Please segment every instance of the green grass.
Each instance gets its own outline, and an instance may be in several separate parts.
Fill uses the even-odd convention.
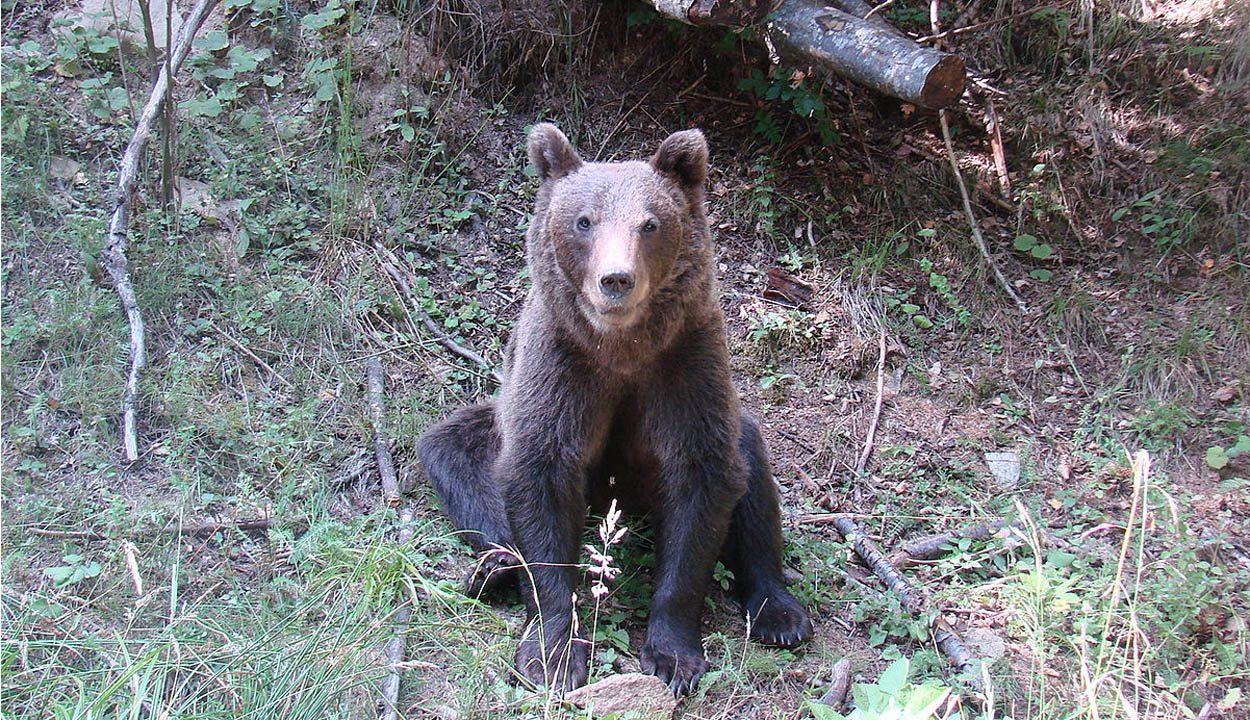
[[[147,74],[139,61],[123,75],[115,52],[93,52],[96,35],[61,40],[7,30],[3,60],[3,300],[0,348],[4,537],[0,671],[5,717],[372,717],[398,606],[411,607],[402,698],[412,715],[476,718],[584,717],[507,682],[521,610],[465,599],[456,589],[470,558],[420,482],[412,444],[433,419],[494,390],[482,371],[440,351],[381,267],[377,244],[398,255],[420,306],[455,337],[497,363],[528,278],[520,257],[532,187],[520,134],[536,118],[574,119],[580,137],[596,138],[597,87],[580,77],[567,109],[533,108],[525,89],[487,99],[451,69],[417,76],[369,48],[370,33],[402,25],[384,14],[324,6],[299,21],[265,0],[235,4],[251,31],[212,36],[224,52],[191,62],[177,147],[178,175],[205,183],[226,219],[165,211],[154,202],[155,163],[132,217],[132,260],[151,353],[141,386],[141,462],[121,463],[118,410],[127,352],[125,320],[99,260],[114,166]],[[1245,128],[1222,115],[1196,127],[1165,94],[1136,97],[1128,86],[1090,100],[1097,111],[1158,112],[1180,127],[1129,190],[1052,153],[1088,85],[1065,86],[1087,52],[1065,9],[1011,29],[1007,55],[1031,64],[1010,92],[1035,101],[1027,119],[1004,110],[1022,211],[987,231],[1009,278],[1023,280],[1035,317],[1011,317],[971,245],[943,166],[892,153],[897,144],[870,127],[827,157],[797,139],[810,117],[771,140],[755,133],[749,112],[740,138],[705,112],[714,143],[714,208],[739,386],[771,432],[789,426],[813,452],[774,442],[775,470],[786,483],[788,566],[803,571],[792,591],[818,615],[818,638],[793,652],[757,647],[720,589],[709,596],[706,647],[713,669],[686,707],[687,716],[807,718],[836,660],[852,657],[858,683],[880,688],[893,661],[910,658],[909,688],[935,684],[963,698],[962,718],[988,716],[933,646],[928,624],[868,577],[852,579],[849,547],[812,515],[825,492],[887,547],[986,517],[1016,517],[1015,530],[985,542],[957,541],[945,557],[906,569],[962,629],[991,629],[1010,649],[986,667],[998,690],[992,716],[1042,719],[1196,716],[1208,702],[1217,710],[1247,684],[1246,571],[1233,552],[1246,459],[1208,468],[1203,455],[1246,434],[1244,384],[1226,401],[1211,396],[1243,375],[1250,342],[1235,186],[1250,147]],[[624,573],[601,603],[583,596],[581,622],[595,631],[594,678],[637,667],[655,552],[642,521],[614,554]],[[382,510],[367,458],[373,437],[361,391],[364,358],[381,354],[387,370],[386,429],[418,520],[413,542],[396,548],[394,511]],[[875,389],[876,335],[884,326],[891,342],[889,390],[874,460],[862,477],[850,477]],[[816,288],[807,308],[752,304],[772,266],[798,275]],[[984,474],[982,453],[1011,447],[1025,469],[1017,487],[999,488]],[[268,532],[178,536],[179,524],[273,516]],[[791,88],[783,115],[836,101],[836,88]],[[872,123],[924,144],[923,129],[875,109]],[[1096,41],[1147,40],[1159,29],[1116,23]],[[1150,449],[1155,470],[1133,474],[1124,447]],[[920,5],[908,1],[891,10],[900,22],[926,25]],[[298,46],[262,58],[291,27],[300,25]],[[570,33],[555,53],[569,63],[585,62]],[[1043,259],[1014,245],[1025,234],[1055,253]],[[1194,54],[1168,52],[1156,69],[1175,70]],[[35,534],[35,530],[100,532],[104,539]],[[931,438],[922,410],[951,421]],[[77,176],[57,176],[62,157],[80,164]],[[801,462],[820,492],[794,480]],[[760,151],[738,158],[736,140]]]

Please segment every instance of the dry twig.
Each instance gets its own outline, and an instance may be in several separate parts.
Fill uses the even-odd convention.
[[[947,554],[946,547],[959,539],[984,540],[994,536],[1012,523],[999,520],[984,523],[918,539],[907,544],[898,552],[891,556],[890,560],[900,567],[915,561],[937,559]]]
[[[220,336],[255,362],[288,387],[292,387],[292,383],[287,380],[266,362],[260,358],[252,351],[226,332],[210,319],[207,319],[208,324],[217,331]]]
[[[961,197],[966,217],[969,223],[973,237],[984,260],[998,283],[1023,314],[1028,312],[1027,305],[1011,285],[992,258],[989,251],[972,208],[968,190],[957,161],[953,147],[946,109],[940,109],[938,113],[939,121],[949,162]],[[938,21],[939,13],[939,0],[930,0],[930,19],[933,35],[928,39],[937,39],[941,35]]]
[[[252,532],[268,529],[273,526],[273,518],[269,517],[257,518],[230,522],[226,521],[211,521],[197,524],[171,527],[136,529],[123,533],[123,537],[133,538],[155,534],[173,534],[183,536],[191,536],[210,535],[223,530],[236,530],[244,532]],[[110,539],[109,535],[97,531],[87,530],[60,530],[40,528],[28,528],[31,533],[42,536],[67,539],[100,540]]]
[[[920,617],[927,617],[929,598],[924,589],[913,584],[885,555],[871,538],[865,535],[850,517],[843,516],[834,520],[834,526],[853,546],[857,555],[872,569],[874,573],[886,586],[899,595],[905,608]],[[970,684],[979,691],[984,692],[981,679],[973,663],[974,658],[954,629],[938,614],[930,621],[936,643],[961,673],[966,673],[970,678]]]
[[[398,268],[399,261],[390,251],[378,244],[374,247],[387,258],[381,262],[383,268],[391,277],[405,295],[410,307],[410,312],[417,315],[430,333],[434,335],[446,348],[455,354],[478,365],[488,371],[491,378],[498,384],[502,384],[502,375],[478,353],[457,343],[438,326],[429,315],[420,306],[407,280]]]
[[[879,336],[879,357],[876,390],[876,396],[873,414],[865,439],[864,446],[856,465],[856,474],[861,475],[865,470],[875,442],[875,435],[879,422],[883,403],[885,364],[887,350],[885,333],[883,329]]]
[[[368,358],[366,367],[367,377],[367,398],[374,435],[374,443],[382,489],[383,501],[387,506],[402,506],[402,501],[392,457],[384,432],[384,380],[382,366],[378,356]],[[388,673],[382,684],[381,715],[382,720],[396,720],[399,715],[398,705],[402,667],[404,663],[406,630],[411,611],[410,606],[404,605],[395,615],[396,633],[387,643],[384,650],[388,665]],[[411,508],[401,507],[399,514],[400,529],[397,541],[402,548],[413,537],[412,522],[414,516]]]
[[[819,699],[820,703],[832,707],[836,710],[841,711],[845,702],[850,686],[850,664],[848,659],[842,658],[834,666],[831,672],[831,680],[829,689]]]
[[[398,506],[401,502],[397,477],[389,447],[383,431],[384,424],[383,389],[383,373],[381,363],[376,355],[367,360],[367,393],[371,419],[374,434],[373,439],[379,474],[381,479],[383,498],[387,506]]]
[[[130,202],[136,187],[139,165],[149,140],[153,123],[160,113],[172,74],[177,72],[190,50],[194,36],[218,0],[200,0],[185,22],[169,60],[158,76],[122,157],[106,243],[102,254],[105,266],[114,284],[126,313],[130,329],[130,368],[122,401],[123,423],[123,442],[127,460],[132,462],[138,459],[136,410],[139,375],[145,363],[145,340],[144,323],[133,285],[127,252],[129,245],[128,233]]]

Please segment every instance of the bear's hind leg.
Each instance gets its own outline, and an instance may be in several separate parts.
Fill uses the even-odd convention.
[[[811,638],[813,630],[809,614],[786,588],[782,576],[782,542],[778,493],[770,470],[767,450],[756,421],[744,411],[740,445],[748,470],[748,488],[734,509],[722,557],[734,575],[734,593],[747,615],[750,638],[769,645],[793,647]]]
[[[495,425],[495,407],[492,401],[460,409],[424,434],[418,443],[418,455],[443,505],[467,544],[480,554],[479,560],[465,580],[465,593],[473,598],[491,591],[514,579],[515,562],[512,556],[494,549],[512,546],[512,535],[505,511],[503,497],[492,478],[492,467],[499,452],[500,440]]]

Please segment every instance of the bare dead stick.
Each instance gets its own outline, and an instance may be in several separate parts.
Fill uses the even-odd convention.
[[[412,525],[413,515],[411,508],[403,507],[392,457],[384,431],[384,375],[380,359],[376,355],[369,358],[366,364],[367,382],[367,398],[374,435],[373,439],[382,489],[383,501],[386,506],[400,507],[398,544],[402,547],[407,544],[413,535]],[[388,666],[388,673],[382,684],[382,697],[379,707],[382,720],[397,720],[401,673],[405,652],[405,635],[411,611],[409,605],[403,604],[401,599],[402,606],[395,615],[396,627],[395,635],[387,641],[384,651]]]
[[[996,280],[1022,313],[1028,313],[1027,305],[1011,285],[991,257],[973,210],[965,181],[959,168],[952,141],[946,110],[940,108],[938,115],[949,163],[961,197],[966,217],[969,223],[973,237],[985,261]],[[935,38],[941,35],[939,21],[940,0],[930,0],[930,21],[933,34],[930,38]]]
[[[1000,520],[996,520],[918,539],[907,544],[891,557],[891,561],[900,567],[917,560],[934,560],[948,553],[945,547],[961,539],[986,540],[1003,530],[1010,523]]]
[[[199,0],[183,25],[169,61],[156,80],[122,157],[106,242],[102,255],[107,269],[118,293],[130,327],[130,368],[122,402],[123,424],[123,442],[127,460],[132,462],[138,459],[136,410],[139,375],[146,361],[144,323],[133,285],[127,252],[129,245],[128,233],[130,202],[136,186],[139,165],[149,140],[153,124],[160,112],[172,74],[177,72],[190,50],[194,36],[218,0]]]
[[[292,384],[252,351],[227,333],[214,322],[210,319],[207,319],[208,324],[215,329],[218,333],[224,339],[288,387],[292,387]]]
[[[928,612],[929,597],[923,589],[913,584],[885,555],[871,538],[867,537],[850,517],[834,518],[835,528],[851,543],[856,553],[873,571],[876,576],[889,588],[898,594],[905,608],[920,617],[925,617]],[[959,671],[968,675],[970,684],[979,692],[985,692],[981,676],[977,674],[974,659],[954,629],[938,613],[931,626],[936,644],[947,656]]]
[[[832,707],[836,710],[841,711],[850,687],[850,664],[848,659],[842,658],[834,666],[831,672],[831,681],[829,689],[819,698],[819,703]]]
[[[1011,285],[992,258],[980,229],[979,224],[972,209],[968,191],[957,162],[953,147],[946,110],[939,110],[939,120],[949,161],[962,201],[966,217],[969,223],[973,237],[983,258],[999,285],[1013,301],[1021,313],[1028,313],[1028,306]]]
[[[864,472],[875,442],[875,436],[881,414],[883,402],[885,363],[887,351],[885,333],[883,329],[879,336],[879,357],[876,390],[876,396],[873,414],[865,439],[863,448],[856,465],[856,472],[859,476]]]
[[[419,305],[409,283],[397,267],[398,258],[380,245],[375,245],[379,251],[388,257],[389,262],[382,261],[383,269],[389,274],[406,296],[411,312],[420,318],[428,331],[432,334],[449,350],[455,354],[478,365],[488,371],[491,378],[498,384],[502,384],[502,375],[478,353],[457,343],[441,329]]]
[[[380,360],[377,356],[369,357],[366,365],[367,371],[367,393],[371,422],[374,433],[373,440],[382,487],[383,500],[386,505],[397,506],[401,503],[397,477],[389,447],[384,434],[383,379],[383,372]]]
[[[132,538],[155,534],[172,534],[186,536],[210,535],[225,530],[236,530],[244,532],[252,532],[273,528],[273,518],[264,517],[230,522],[211,521],[192,525],[133,530],[122,534],[123,537]],[[29,528],[30,532],[36,535],[55,538],[93,540],[108,540],[110,536],[97,531],[85,530],[59,530],[40,528]]]
[[[398,704],[402,666],[405,660],[405,635],[408,629],[407,625],[411,616],[411,605],[405,604],[395,614],[396,630],[395,635],[386,643],[385,654],[389,669],[388,674],[383,682],[382,689],[383,700],[382,705],[381,720],[398,720]],[[413,535],[412,523],[413,519],[413,511],[406,507],[401,509],[399,516],[400,527],[398,543],[402,547],[410,541]]]

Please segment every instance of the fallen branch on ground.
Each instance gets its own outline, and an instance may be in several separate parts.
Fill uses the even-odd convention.
[[[133,284],[127,252],[129,245],[128,227],[131,196],[135,190],[140,161],[149,141],[152,127],[161,110],[172,74],[177,72],[189,52],[195,35],[217,0],[200,0],[183,25],[172,54],[156,80],[121,160],[117,187],[105,246],[102,254],[104,263],[118,293],[130,327],[130,367],[122,402],[123,424],[123,442],[127,460],[134,463],[138,458],[136,410],[139,375],[145,363],[145,337],[144,324]]]
[[[863,533],[849,516],[834,518],[834,526],[854,548],[856,552],[884,584],[899,595],[905,608],[922,618],[928,615],[928,595],[923,589],[912,584],[885,555],[870,538]],[[976,672],[972,656],[955,631],[942,617],[940,613],[935,613],[930,625],[937,645],[948,656],[959,671],[968,675],[972,686],[980,692],[984,692],[983,683]],[[877,390],[873,417],[866,437],[864,450],[857,465],[857,473],[862,473],[870,454],[881,412],[884,390],[884,368],[886,353],[886,338],[883,330],[880,336]]]
[[[412,525],[413,515],[411,508],[403,507],[392,457],[384,432],[384,381],[382,365],[378,357],[373,355],[367,362],[367,398],[374,435],[374,445],[382,488],[383,503],[388,506],[400,506],[398,544],[402,547],[410,541],[413,535]],[[384,650],[389,672],[382,685],[382,698],[380,706],[382,720],[396,720],[399,716],[398,704],[402,667],[404,663],[405,647],[404,637],[411,612],[410,606],[404,605],[395,615],[396,629],[395,635],[388,640]]]
[[[1001,520],[996,520],[952,531],[929,536],[908,543],[889,559],[901,568],[912,562],[924,560],[933,560],[946,555],[948,546],[961,539],[968,539],[976,541],[989,539],[1012,524]]]
[[[875,402],[872,419],[865,437],[865,443],[856,465],[856,475],[862,475],[870,458],[881,413],[883,403],[885,362],[887,352],[885,331],[881,330],[879,337],[879,355]]]
[[[121,534],[122,537],[133,538],[156,534],[169,534],[197,536],[202,535],[210,535],[223,530],[236,530],[244,532],[252,532],[269,529],[274,526],[274,519],[270,517],[263,517],[229,522],[225,521],[213,521],[192,525],[132,530]],[[31,533],[42,536],[67,539],[106,540],[115,537],[97,531],[85,530],[59,530],[40,528],[28,528]]]
[[[870,538],[866,536],[850,517],[843,516],[834,520],[834,526],[854,548],[856,553],[885,585],[898,594],[905,609],[921,617],[927,617],[929,598],[923,589],[911,583]],[[983,682],[974,664],[974,658],[954,629],[937,612],[931,622],[931,628],[937,645],[947,656],[959,671],[968,675],[970,684],[980,692],[984,692]]]
[[[848,659],[844,658],[836,663],[831,672],[831,680],[829,689],[819,699],[819,703],[832,707],[841,713],[850,687],[850,665]]]
[[[383,373],[381,363],[376,355],[367,360],[367,395],[372,427],[374,433],[373,438],[377,464],[381,481],[384,504],[391,506],[398,506],[402,500],[399,493],[398,480],[390,450],[383,431],[384,424],[383,389]]]
[[[407,280],[398,268],[399,261],[390,251],[378,244],[374,246],[387,258],[381,262],[383,268],[391,277],[405,295],[410,307],[410,312],[417,315],[422,321],[428,331],[432,334],[451,352],[484,368],[498,385],[503,383],[502,375],[478,353],[459,344],[446,334],[420,306]]]

